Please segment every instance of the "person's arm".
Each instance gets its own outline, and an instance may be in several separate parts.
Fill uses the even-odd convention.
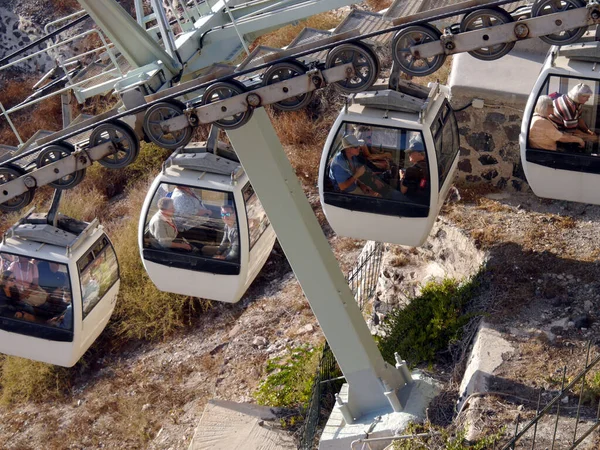
[[[224,230],[223,237],[221,242],[215,255],[215,257],[217,256],[221,256],[227,249],[229,245],[228,231],[226,226]]]
[[[578,122],[578,128],[587,134],[591,135],[595,135],[595,132],[590,129],[585,122],[585,120],[581,117],[579,117]],[[563,142],[575,142],[573,141],[560,141]]]
[[[233,238],[231,242],[230,241],[230,246],[228,251],[225,257],[225,260],[230,261],[237,261],[239,258],[239,239],[237,231],[236,230],[233,234]]]
[[[561,133],[561,137],[557,139],[558,142],[569,143],[575,143],[579,144],[580,148],[585,146],[585,141],[579,137],[566,133]]]
[[[356,169],[352,175],[348,177],[345,181],[340,182],[339,180],[338,182],[339,189],[343,191],[347,189],[352,185],[358,181],[362,175],[364,175],[366,168],[363,166],[361,166]]]

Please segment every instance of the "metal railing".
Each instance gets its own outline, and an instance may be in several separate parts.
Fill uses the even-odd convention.
[[[516,425],[513,437],[501,450],[515,450],[517,443],[526,439],[532,439],[527,444],[528,448],[535,449],[536,443],[538,436],[538,426],[542,418],[551,414],[554,409],[556,410],[556,416],[552,430],[551,449],[553,450],[557,441],[557,432],[559,428],[559,421],[560,417],[562,400],[573,393],[572,389],[580,382],[579,394],[579,398],[574,421],[574,429],[572,438],[565,448],[562,444],[561,448],[575,449],[580,444],[595,430],[600,426],[600,400],[596,409],[595,418],[585,417],[591,423],[587,429],[578,436],[578,431],[579,425],[584,419],[582,412],[582,404],[586,393],[590,391],[593,398],[596,395],[589,385],[586,391],[586,376],[600,361],[600,354],[593,361],[589,362],[591,344],[591,340],[587,346],[585,367],[565,386],[567,366],[563,367],[561,386],[559,393],[540,410],[542,391],[539,393],[536,413],[535,417],[519,430],[520,420],[520,415],[517,415]],[[544,441],[543,446],[547,449],[548,443]],[[531,437],[527,432],[533,428]],[[562,436],[567,433],[561,433]]]
[[[343,381],[343,377],[340,377],[341,373],[334,356],[327,342],[326,341],[313,383],[310,400],[306,409],[304,421],[299,433],[298,450],[312,450],[314,447],[318,429],[322,419],[327,418],[335,403],[335,395],[339,390]]]
[[[326,341],[312,386],[311,396],[306,409],[304,422],[299,433],[298,449],[303,450],[310,450],[314,448],[316,436],[321,421],[327,418],[335,403],[335,395],[340,389],[344,379],[333,354]],[[370,241],[364,248],[354,268],[348,272],[347,280],[361,311],[374,294],[376,289],[382,260],[383,243]]]
[[[4,106],[0,104],[0,117],[4,117],[19,142],[19,146],[24,143],[9,115],[23,109],[44,101],[48,99],[72,90],[78,86],[105,75],[108,72],[114,72],[115,80],[124,77],[117,61],[117,56],[113,50],[113,44],[109,42],[100,30],[96,29],[92,29],[83,32],[76,35],[49,45],[45,48],[10,62],[5,58],[6,64],[0,66],[0,71],[8,69],[14,66],[43,55],[51,56],[49,52],[72,43],[93,34],[97,35],[101,42],[101,45],[81,55],[63,60],[56,60],[57,64],[62,68],[66,78],[65,86],[50,93],[29,101],[22,102],[7,110]],[[73,82],[66,66],[75,61],[82,56],[91,54],[101,51],[106,53],[111,62],[101,73],[77,82]],[[69,27],[63,27],[51,33],[47,37],[53,38]],[[76,22],[78,23],[88,17],[87,14],[67,26],[71,26]],[[19,52],[14,52],[10,57],[17,56]],[[35,42],[41,42],[41,39]]]
[[[383,244],[380,242],[370,241],[364,248],[355,267],[349,271],[346,277],[350,288],[356,300],[359,307],[362,311],[365,305],[371,298],[375,292],[379,276],[381,265],[383,249]]]

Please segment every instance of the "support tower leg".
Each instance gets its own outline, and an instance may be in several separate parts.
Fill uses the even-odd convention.
[[[406,380],[401,371],[384,361],[378,349],[317,220],[264,109],[256,109],[252,118],[243,128],[227,131],[230,140],[261,201],[287,257],[349,385],[348,400],[345,405],[348,417],[358,418],[367,413],[382,409],[397,410],[399,403],[398,392],[411,380]]]

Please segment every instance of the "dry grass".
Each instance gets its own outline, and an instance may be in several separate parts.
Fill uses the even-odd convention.
[[[366,0],[366,4],[370,7],[370,9],[376,12],[389,8],[390,6],[393,2],[393,0]]]
[[[301,21],[295,25],[288,25],[266,34],[256,39],[249,49],[252,50],[258,46],[262,45],[276,48],[280,48],[286,46],[306,27],[324,30],[328,30],[337,26],[341,22],[341,17],[332,12],[324,12]]]
[[[448,56],[443,65],[434,73],[430,75],[424,77],[420,77],[413,80],[418,83],[425,86],[430,82],[438,82],[443,85],[447,85],[449,76],[451,71],[452,63],[452,56]]]
[[[305,110],[286,113],[277,113],[271,109],[271,116],[275,130],[286,151],[291,163],[300,179],[309,185],[316,186],[318,179],[318,170],[323,146],[333,121],[328,117],[321,117],[317,119],[312,119],[309,113]]]
[[[70,380],[67,369],[56,366],[15,357],[7,356],[1,361],[0,396],[0,403],[5,404],[34,401],[39,402],[58,397],[63,393],[68,386]]]
[[[395,256],[390,259],[389,264],[393,267],[403,267],[409,264],[410,262],[410,258],[405,254],[400,254],[396,256]]]
[[[10,119],[14,124],[23,141],[27,140],[37,131],[41,129],[53,131],[62,129],[62,115],[60,101],[60,97],[54,97],[39,104],[25,108],[10,115]],[[0,86],[0,101],[7,110],[21,102],[32,93],[31,87],[37,81],[35,77],[31,77],[21,80],[11,81]],[[18,140],[13,133],[6,120],[3,117],[0,121],[0,143],[7,145],[18,145]]]
[[[512,208],[499,202],[485,197],[482,197],[477,200],[478,207],[477,205],[477,210],[481,210],[494,213],[503,212],[512,212]]]
[[[63,13],[72,12],[81,9],[81,7],[77,0],[51,0],[52,8],[57,15],[61,15]]]
[[[460,203],[475,203],[481,198],[488,194],[502,192],[499,188],[487,183],[472,184],[468,184],[465,182],[457,183],[457,187],[460,193],[461,198]]]

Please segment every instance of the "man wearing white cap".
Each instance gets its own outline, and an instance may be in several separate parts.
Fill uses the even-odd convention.
[[[331,163],[329,171],[329,177],[342,193],[349,193],[358,195],[381,196],[359,179],[365,175],[366,169],[357,158],[360,152],[360,148],[364,143],[351,134],[347,134],[342,139],[342,149],[334,157]]]

